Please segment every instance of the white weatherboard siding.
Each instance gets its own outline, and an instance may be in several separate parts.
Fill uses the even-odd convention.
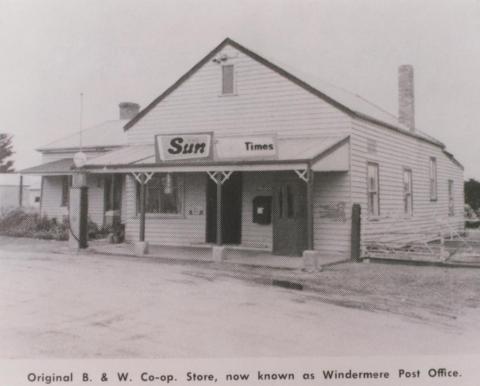
[[[103,226],[104,220],[104,181],[103,176],[97,175],[87,175],[88,199],[88,215],[91,221],[95,223],[99,226]]]
[[[146,215],[145,234],[145,240],[153,244],[164,245],[190,245],[194,244],[205,243],[206,231],[206,189],[207,173],[185,173],[184,206],[183,215],[174,218],[158,215]],[[139,217],[136,213],[136,195],[134,178],[129,176],[127,180],[126,193],[129,197],[127,205],[126,236],[126,241],[135,241],[139,239]],[[202,214],[189,214],[194,207],[203,209]]]
[[[451,227],[458,231],[463,231],[463,171],[444,154],[440,148],[420,140],[361,121],[354,121],[351,139],[351,161],[352,201],[362,205],[362,241],[366,242],[374,240],[387,240],[385,233],[392,232],[402,236],[406,239],[414,239],[423,234],[433,238],[440,228],[439,223],[449,223]],[[380,214],[377,218],[369,218],[367,211],[367,161],[377,162],[379,166]],[[412,169],[413,185],[413,216],[403,214],[403,167]],[[437,174],[438,198],[435,202],[430,200],[429,175],[429,158],[434,156],[437,160]],[[455,198],[455,216],[448,217],[448,179],[454,180]],[[367,152],[367,139],[372,139],[376,141],[376,152]]]
[[[42,200],[41,205],[41,215],[45,215],[50,218],[55,218],[59,221],[63,221],[63,217],[68,215],[68,208],[61,206],[62,192],[62,176],[43,176],[42,190],[41,195]]]
[[[243,246],[250,247],[272,249],[273,231],[272,224],[264,225],[253,223],[253,199],[257,196],[272,196],[272,190],[273,174],[266,172],[261,172],[257,173],[243,173],[242,212],[242,219],[241,242]]]
[[[229,64],[235,64],[236,86],[236,95],[221,96],[221,66],[209,61],[174,91],[164,99],[127,131],[129,144],[153,144],[155,134],[198,132],[207,132],[212,131],[216,134],[243,134],[273,132],[286,135],[340,134],[348,130],[350,120],[348,116],[275,72],[242,53],[230,47],[225,47],[219,55],[226,53],[230,57]]]
[[[62,221],[64,216],[68,216],[68,208],[61,206],[62,190],[62,176],[43,176],[43,185],[41,210],[41,214]],[[99,226],[103,226],[104,211],[103,176],[95,176],[89,175],[87,180],[88,188],[88,212],[89,218]]]
[[[351,213],[350,186],[350,175],[346,172],[333,172],[331,173],[315,173],[314,182],[314,249],[326,256],[340,254],[349,257],[350,249]]]

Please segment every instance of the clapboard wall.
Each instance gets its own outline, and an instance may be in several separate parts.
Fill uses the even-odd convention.
[[[350,189],[350,176],[348,172],[340,172],[320,173],[316,172],[314,179],[314,249],[327,256],[336,255],[348,256],[350,252],[351,208]]]
[[[51,218],[55,218],[59,221],[63,221],[63,218],[68,215],[68,208],[61,205],[62,195],[62,176],[43,176],[41,199],[41,214]],[[100,175],[89,175],[87,179],[88,193],[88,215],[91,221],[95,222],[98,226],[102,226],[104,221],[104,202],[103,177]]]
[[[235,95],[221,96],[221,66],[210,61],[205,64],[195,73],[151,110],[127,131],[128,144],[153,143],[154,135],[164,133],[211,132],[218,134],[244,134],[274,132],[283,135],[339,134],[348,130],[350,120],[347,115],[246,55],[227,45],[218,55],[226,54],[230,58],[228,64],[235,65],[236,90]]]
[[[459,232],[464,230],[463,213],[464,209],[463,180],[463,172],[439,147],[419,139],[360,120],[353,120],[351,140],[351,175],[352,201],[362,205],[362,238],[364,242],[387,240],[394,235],[401,235],[407,240],[424,236],[429,239],[434,238],[442,228],[443,232],[449,227]],[[379,163],[380,216],[375,217],[367,216],[367,165],[369,161]],[[403,198],[403,168],[412,169],[413,189],[413,213],[410,217],[404,213]],[[429,165],[430,156],[437,159],[437,200],[430,200]],[[455,216],[448,216],[448,179],[454,180],[454,198]]]
[[[55,218],[59,221],[63,221],[63,217],[68,215],[68,208],[65,206],[61,206],[62,194],[62,176],[42,176],[41,201],[41,215],[47,216],[51,218]]]

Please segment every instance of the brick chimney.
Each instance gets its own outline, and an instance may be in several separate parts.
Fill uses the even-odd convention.
[[[399,122],[408,127],[413,133],[415,130],[415,117],[414,94],[414,70],[412,65],[400,65],[398,71],[398,79],[399,101]]]
[[[136,116],[140,110],[140,105],[137,104],[132,102],[121,102],[119,105],[119,119],[122,120],[129,120]]]

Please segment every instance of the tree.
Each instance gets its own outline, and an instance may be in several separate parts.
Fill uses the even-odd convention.
[[[476,211],[479,210],[480,206],[480,182],[475,180],[476,179],[470,179],[464,183],[465,197],[465,201],[470,207]]]
[[[0,173],[9,173],[14,171],[13,166],[13,160],[7,160],[10,156],[14,154],[13,149],[12,140],[12,136],[5,133],[0,133]]]

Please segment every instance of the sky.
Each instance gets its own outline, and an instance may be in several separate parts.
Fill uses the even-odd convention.
[[[133,101],[144,107],[225,38],[229,37],[277,64],[285,64],[301,73],[310,74],[356,93],[396,115],[398,109],[397,71],[400,64],[412,64],[415,69],[416,126],[442,141],[465,167],[465,178],[480,178],[480,147],[478,143],[480,127],[480,0],[155,0],[0,0],[0,131],[14,134],[15,166],[19,169],[39,164],[40,157],[35,148],[103,121],[118,118],[118,102]],[[80,96],[83,92],[83,118],[80,120]]]

